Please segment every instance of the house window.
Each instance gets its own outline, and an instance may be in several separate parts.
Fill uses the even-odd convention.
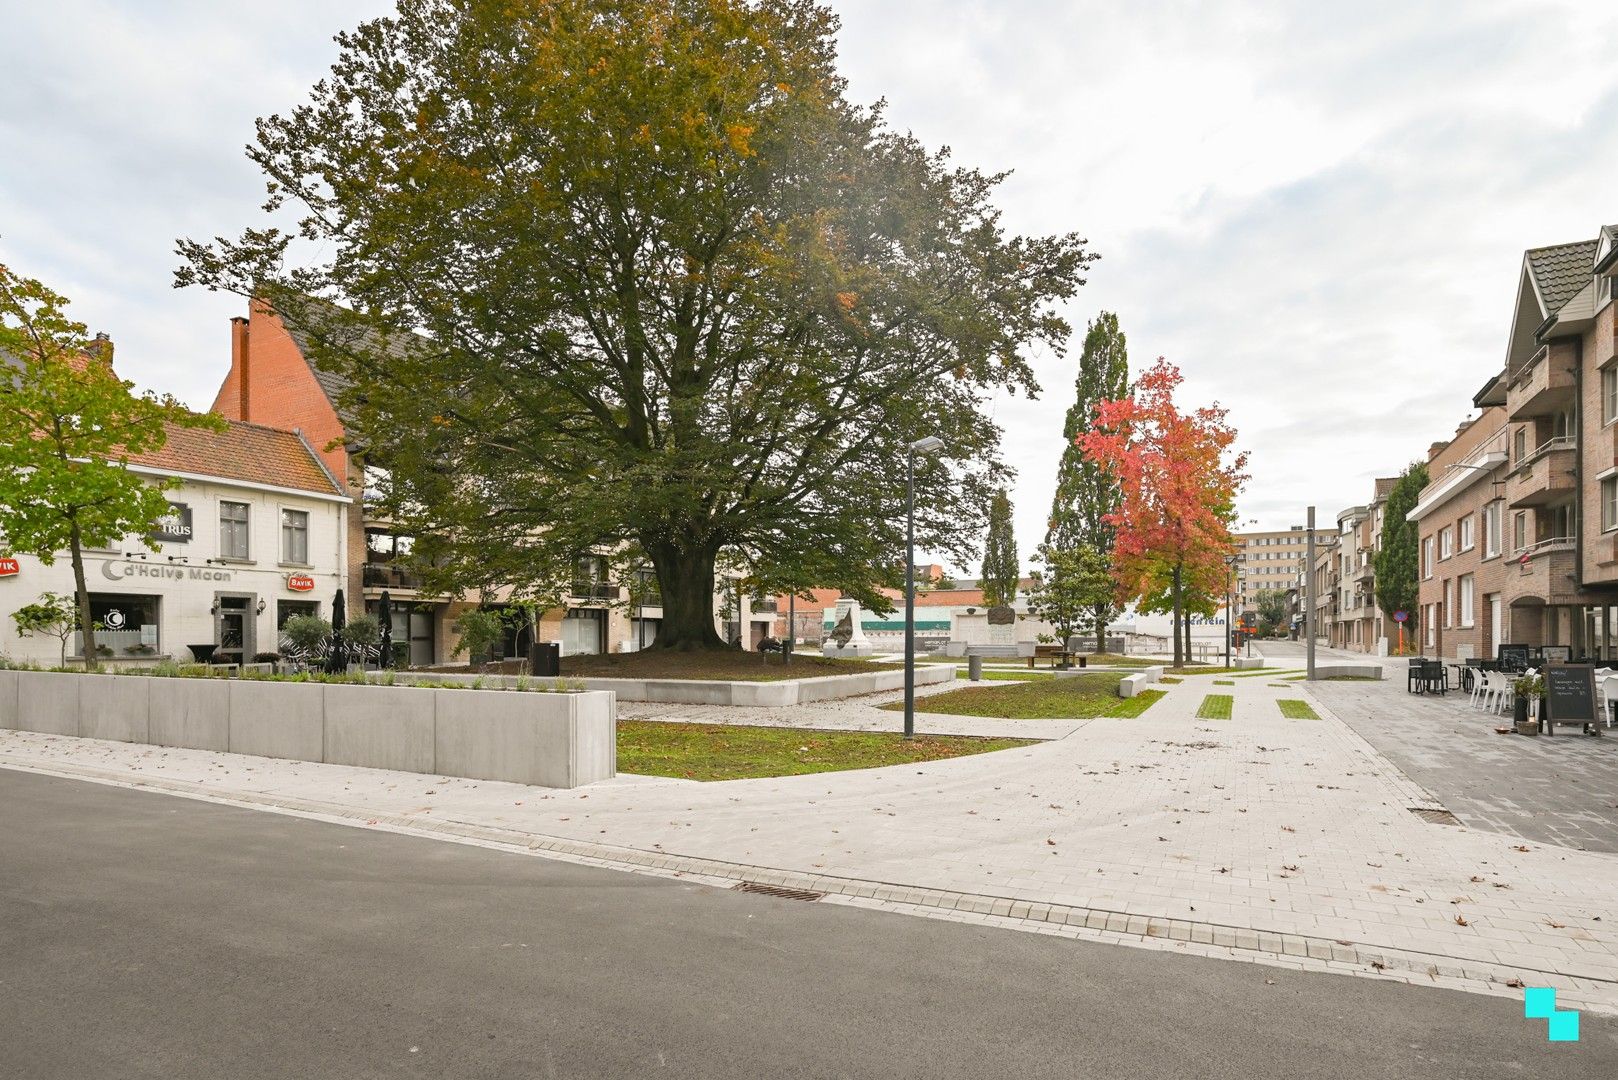
[[[1501,503],[1497,501],[1488,504],[1484,510],[1484,540],[1486,557],[1495,557],[1501,552]]]
[[[1513,526],[1513,550],[1522,552],[1526,547],[1526,513],[1520,512],[1514,515]]]
[[[1449,559],[1453,554],[1454,546],[1454,532],[1453,527],[1445,527],[1439,533],[1439,560]]]
[[[1430,580],[1434,574],[1434,539],[1429,536],[1423,540],[1423,577]]]
[[[1601,383],[1603,418],[1604,423],[1610,423],[1618,418],[1618,365],[1611,365],[1601,370]]]
[[[304,565],[308,565],[308,511],[285,510],[281,511],[282,555],[282,562]]]
[[[1604,532],[1618,527],[1618,475],[1600,481],[1601,526]]]
[[[1444,625],[1447,629],[1453,625],[1454,595],[1454,582],[1447,578],[1443,584],[1443,615]]]
[[[220,558],[246,560],[250,557],[249,534],[249,504],[221,501],[220,506]]]
[[[1474,546],[1474,519],[1471,514],[1459,520],[1458,524],[1459,536],[1459,551],[1463,552],[1471,550]]]
[[[1425,644],[1430,647],[1436,645],[1436,620],[1434,610],[1437,605],[1427,604],[1424,609]]]
[[[1527,431],[1526,426],[1520,426],[1515,430],[1513,438],[1513,464],[1519,464],[1527,457]]]
[[[1475,584],[1473,575],[1469,574],[1461,576],[1458,581],[1459,617],[1459,625],[1464,628],[1471,628],[1474,624],[1474,604]]]

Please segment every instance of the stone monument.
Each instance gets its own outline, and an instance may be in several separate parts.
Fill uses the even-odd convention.
[[[861,626],[860,607],[857,600],[847,597],[838,599],[834,613],[835,625],[823,644],[823,656],[839,658],[866,657],[874,655],[874,648],[865,636]]]

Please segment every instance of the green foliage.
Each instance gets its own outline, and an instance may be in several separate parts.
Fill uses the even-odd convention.
[[[1195,716],[1200,719],[1207,719],[1226,720],[1231,719],[1232,713],[1233,696],[1228,694],[1208,694],[1203,698]]]
[[[1117,692],[1118,675],[1099,673],[990,686],[973,686],[930,695],[918,706],[922,711],[941,714],[1016,719],[1132,718],[1139,716],[1165,693],[1161,691],[1145,691],[1132,698],[1120,698]],[[880,707],[890,711],[903,710],[902,701]]]
[[[1407,520],[1407,514],[1417,503],[1420,492],[1429,482],[1426,464],[1417,461],[1403,472],[1389,495],[1383,510],[1384,518],[1380,549],[1374,556],[1375,591],[1378,605],[1388,616],[1401,609],[1409,613],[1404,632],[1409,641],[1418,640],[1413,636],[1419,625],[1419,536],[1417,523]]]
[[[493,648],[505,639],[505,622],[500,613],[489,609],[475,608],[463,612],[453,623],[453,628],[460,638],[453,655],[468,653],[473,657],[487,656]]]
[[[1319,715],[1307,701],[1300,699],[1278,699],[1277,704],[1283,717],[1289,719],[1301,719],[1316,720],[1320,719]]]
[[[11,615],[20,636],[31,636],[38,634],[56,637],[60,640],[60,662],[65,668],[67,643],[77,626],[78,616],[72,599],[46,590],[35,603],[22,606]]]
[[[1029,596],[1029,611],[1054,626],[1059,640],[1065,645],[1068,639],[1085,630],[1097,630],[1099,637],[1104,637],[1104,626],[1118,611],[1115,601],[1116,585],[1112,578],[1110,563],[1102,552],[1084,543],[1064,550],[1047,543],[1037,548],[1036,559],[1043,568]],[[1098,640],[1097,651],[1102,653],[1104,643]],[[1104,613],[1098,620],[1097,611]]]
[[[1088,325],[1075,382],[1075,400],[1067,412],[1063,431],[1064,449],[1059,468],[1047,535],[1046,544],[1058,549],[1072,549],[1084,544],[1106,555],[1111,552],[1114,529],[1105,517],[1119,509],[1120,491],[1116,478],[1086,454],[1076,441],[1092,429],[1096,403],[1126,397],[1129,380],[1126,338],[1115,314],[1103,311]]]
[[[904,460],[910,441],[936,434],[947,448],[917,461],[917,542],[960,563],[1005,472],[998,459],[999,429],[983,406],[996,390],[1035,390],[1029,350],[1062,351],[1070,330],[1057,308],[1075,294],[1091,256],[1080,236],[1007,236],[993,200],[1001,177],[957,166],[886,123],[882,110],[850,103],[836,65],[836,15],[808,0],[670,4],[664,0],[557,0],[539,5],[480,0],[401,0],[396,13],[339,37],[339,60],[304,105],[260,121],[250,156],[271,179],[271,208],[299,207],[301,235],[251,228],[238,240],[183,244],[179,282],[260,295],[309,335],[313,360],[354,382],[344,402],[352,437],[391,472],[387,510],[420,541],[412,555],[428,589],[450,595],[491,584],[538,596],[551,589],[575,552],[635,543],[657,570],[665,608],[658,645],[719,646],[712,624],[714,564],[724,550],[736,553],[759,579],[838,588],[877,611],[904,568]],[[311,302],[313,295],[348,300],[350,308]]]
[[[299,615],[288,618],[280,631],[283,644],[283,651],[298,662],[309,663],[315,662],[325,656],[333,637],[333,627],[327,620],[313,615]]]
[[[1005,491],[998,491],[994,496],[989,509],[987,537],[983,559],[980,584],[985,605],[992,607],[1012,604],[1016,599],[1020,577],[1020,569],[1013,529],[1011,503]]]
[[[363,649],[375,648],[381,641],[381,627],[378,618],[374,615],[367,613],[355,615],[347,620],[339,635],[346,645]]]
[[[169,508],[164,492],[178,481],[156,482],[129,471],[127,455],[160,449],[167,438],[166,426],[218,427],[220,419],[191,413],[172,397],[136,393],[112,368],[112,344],[104,337],[90,339],[86,326],[66,316],[66,298],[0,264],[0,358],[4,358],[7,378],[0,396],[0,532],[8,551],[32,554],[48,565],[64,550],[72,561],[86,664],[93,667],[100,652],[95,645],[83,561],[83,549],[109,546],[132,534],[144,534]]]
[[[1289,616],[1287,594],[1285,590],[1263,589],[1256,592],[1255,603],[1259,622],[1258,629],[1259,636],[1267,638],[1278,628],[1287,625]]]

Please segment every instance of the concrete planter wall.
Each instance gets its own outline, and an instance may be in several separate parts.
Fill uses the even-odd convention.
[[[64,735],[569,788],[608,778],[616,773],[616,702],[610,692],[548,693],[106,675],[0,670],[0,727]]]
[[[759,707],[785,707],[811,701],[837,699],[903,688],[905,675],[901,668],[863,673],[770,681],[741,681],[603,678],[567,679],[592,691],[612,691],[618,700]],[[434,673],[415,677],[400,673],[398,680],[439,681],[509,687],[516,685],[518,677]],[[954,667],[945,665],[916,665],[917,686],[951,682],[955,677]]]

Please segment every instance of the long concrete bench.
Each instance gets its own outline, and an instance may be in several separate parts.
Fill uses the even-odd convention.
[[[1381,664],[1345,664],[1323,665],[1317,664],[1315,670],[1315,680],[1335,678],[1360,678],[1380,680],[1385,679],[1385,670]]]
[[[1120,681],[1118,693],[1121,698],[1131,698],[1138,695],[1147,689],[1151,680],[1145,672],[1141,672],[1123,677]]]

